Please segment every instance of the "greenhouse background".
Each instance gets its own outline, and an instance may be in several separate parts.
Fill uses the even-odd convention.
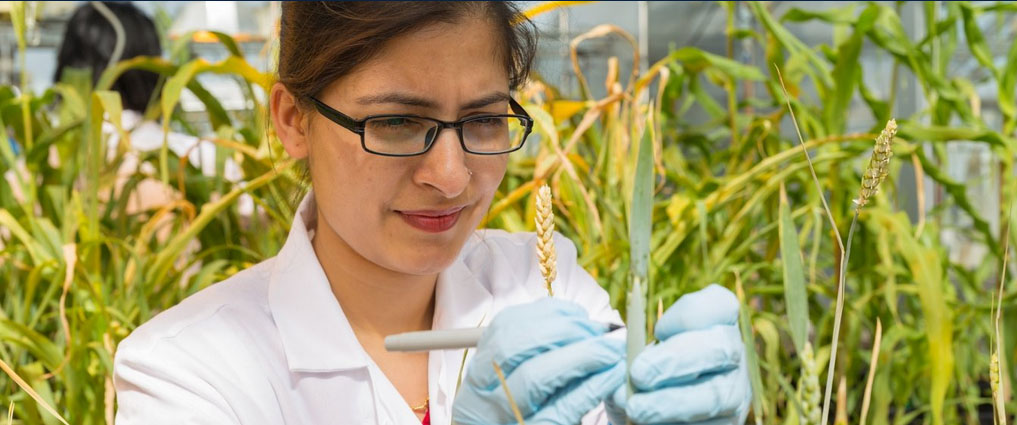
[[[562,9],[541,16],[536,20],[542,36],[535,70],[567,96],[577,96],[578,89],[568,56],[568,42],[602,22],[613,24],[636,36],[641,54],[640,71],[663,57],[675,46],[692,46],[717,54],[725,53],[724,10],[709,2],[679,2],[657,1],[613,2],[609,1]],[[139,1],[133,2],[155,19],[166,36],[171,39],[197,29],[218,30],[237,37],[248,61],[264,72],[269,69],[268,48],[278,14],[278,3],[251,1],[174,2]],[[41,92],[51,84],[56,54],[66,23],[78,2],[56,2],[38,3],[40,15],[27,50],[27,64],[32,71],[30,85],[34,91]],[[998,180],[998,170],[988,166],[990,154],[984,145],[959,143],[948,146],[952,160],[947,170],[950,177],[967,183],[973,198],[988,209],[999,209],[999,194],[992,182]],[[980,101],[982,116],[989,125],[999,127],[1002,121],[996,100],[995,87],[986,80],[986,71],[968,51],[961,51],[953,58],[951,73],[972,79]],[[607,57],[618,56],[622,72],[631,72],[632,55],[625,41],[615,38],[590,42],[579,50],[579,59],[591,81],[601,81],[605,77]],[[978,21],[995,56],[1002,62],[1010,41],[1017,37],[1017,22],[985,14]],[[892,59],[886,52],[864,49],[859,60],[868,71],[863,76],[874,90],[889,91]],[[17,51],[12,25],[7,20],[0,29],[0,84],[17,83]],[[908,71],[902,70],[896,113],[907,116],[925,107],[920,87]],[[203,80],[228,109],[243,109],[245,105],[239,86],[228,77],[202,76]],[[788,25],[788,29],[808,45],[831,44],[834,36],[824,24],[804,22]],[[925,25],[921,2],[903,2],[899,7],[903,26],[913,38],[919,36]],[[819,12],[844,7],[853,2],[773,2],[773,14],[796,8]],[[946,230],[954,258],[981,258],[980,247]],[[744,41],[734,44],[734,57],[741,62],[761,66],[765,60],[757,47]],[[195,56],[217,61],[229,54],[220,44],[197,41],[190,45]],[[849,113],[848,130],[859,131],[872,125],[860,101],[856,99]],[[200,122],[204,105],[185,91],[181,106]],[[736,18],[744,26],[758,26],[745,8],[740,8]],[[914,196],[901,200],[913,217],[916,210]],[[940,199],[933,184],[927,184],[927,200]],[[988,216],[994,231],[998,231],[999,217]],[[594,95],[604,96],[603,86],[593,85]],[[968,225],[963,216],[956,214],[957,225]],[[524,8],[541,2],[518,2]],[[913,186],[915,182],[903,180],[900,184]],[[717,89],[713,94],[719,99],[723,96]]]
[[[625,313],[636,247],[629,244],[640,146],[654,147],[646,318],[652,330],[658,307],[714,281],[738,293],[755,395],[749,424],[819,424],[818,404],[804,388],[817,379],[827,391],[819,401],[833,405],[823,424],[990,424],[1016,420],[1011,380],[1017,379],[1017,287],[1014,283],[1012,201],[1017,195],[1017,104],[1017,5],[1009,2],[549,2],[523,1],[541,35],[531,84],[520,90],[520,102],[539,120],[523,155],[514,156],[484,225],[514,231],[533,231],[535,187],[548,182],[554,191],[558,230],[577,245],[580,263],[609,291],[612,305]],[[154,19],[163,38],[163,59],[129,65],[149,66],[178,83],[151,111],[170,131],[214,142],[212,165],[189,166],[164,148],[138,156],[144,166],[130,177],[139,186],[113,187],[118,162],[88,161],[88,151],[122,129],[107,121],[102,135],[88,127],[116,108],[88,87],[76,112],[56,100],[71,89],[55,87],[52,77],[66,22],[80,2],[0,2],[0,118],[14,149],[3,157],[0,196],[0,357],[14,368],[0,377],[0,414],[10,406],[13,424],[60,424],[50,407],[73,424],[109,424],[114,404],[110,391],[111,360],[117,342],[150,317],[196,292],[276,253],[287,233],[295,194],[304,190],[298,172],[263,123],[276,43],[279,2],[138,2],[133,3]],[[877,136],[892,117],[900,124],[888,180],[865,210],[854,204]],[[130,208],[127,200],[146,181],[172,201],[140,209]],[[25,9],[24,48],[20,48],[13,12],[18,3]],[[848,261],[839,245],[859,223]],[[179,71],[202,60],[224,68],[202,67],[192,75]],[[846,388],[828,393],[834,378]],[[31,151],[32,137],[48,149]]]

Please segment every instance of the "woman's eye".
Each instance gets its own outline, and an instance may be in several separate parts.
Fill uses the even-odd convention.
[[[487,117],[485,118],[480,118],[470,122],[481,126],[497,126],[501,125],[504,119],[499,117]]]

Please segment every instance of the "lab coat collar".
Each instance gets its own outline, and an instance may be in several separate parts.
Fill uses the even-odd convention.
[[[316,204],[313,194],[309,192],[301,202],[297,210],[286,242],[276,257],[268,289],[269,308],[277,326],[290,370],[307,372],[352,369],[368,366],[368,360],[331,289],[330,285],[311,244],[311,231],[316,220]]]
[[[487,248],[478,233],[474,232],[470,237],[455,261],[439,275],[436,288],[435,303],[435,316],[433,322],[433,329],[477,327],[490,318],[487,314],[491,307],[492,295],[489,288],[482,284],[475,270],[482,271],[486,258],[479,251]]]
[[[316,221],[317,210],[313,192],[309,192],[301,202],[295,215],[287,240],[275,259],[268,289],[269,308],[278,328],[290,371],[306,372],[329,372],[367,367],[370,363],[369,357],[360,345],[331,288],[311,244],[311,231]],[[490,290],[481,283],[472,269],[467,264],[478,246],[483,249],[483,240],[474,232],[454,263],[440,274],[437,283],[434,329],[480,326],[482,320],[491,320],[488,313],[492,297]]]

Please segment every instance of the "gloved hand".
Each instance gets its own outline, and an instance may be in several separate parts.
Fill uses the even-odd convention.
[[[744,346],[737,323],[739,304],[734,294],[719,285],[711,285],[701,290],[684,296],[665,312],[655,326],[655,336],[660,342],[649,346],[636,357],[631,366],[630,373],[636,392],[630,399],[626,401],[627,385],[621,385],[606,402],[609,419],[614,425],[624,425],[628,419],[637,424],[680,423],[711,424],[744,424],[751,400],[751,389],[744,356]]]
[[[493,361],[500,366],[512,396],[527,424],[577,424],[585,414],[594,408],[624,382],[624,340],[604,337],[608,326],[590,320],[585,309],[568,301],[546,298],[535,302],[506,308],[495,316],[478,343],[477,350],[467,369],[465,378],[453,404],[453,422],[460,425],[485,425],[517,423],[503,388],[494,370]]]

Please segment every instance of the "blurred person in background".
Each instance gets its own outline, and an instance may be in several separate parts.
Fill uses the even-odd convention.
[[[741,336],[737,327],[738,301],[730,291],[715,285],[682,297],[660,318],[654,331],[659,341],[630,361],[635,395],[626,397],[624,332],[608,332],[608,323],[622,323],[605,290],[577,263],[575,245],[556,234],[558,273],[551,298],[544,287],[534,234],[477,229],[504,177],[510,153],[521,148],[534,122],[511,95],[525,80],[536,49],[535,28],[508,2],[283,2],[277,81],[270,93],[272,125],[290,157],[306,161],[312,188],[296,211],[287,240],[278,255],[203,290],[149,320],[119,344],[114,364],[118,424],[502,424],[517,423],[505,393],[510,390],[520,414],[531,424],[685,423],[737,424],[745,421],[751,396]],[[476,349],[423,352],[387,352],[384,337],[408,331],[473,327],[487,325]],[[505,389],[495,372],[495,365],[504,373]]]
[[[57,56],[57,66],[53,78],[54,83],[61,82],[68,68],[89,70],[93,87],[108,66],[117,48],[118,35],[111,18],[122,27],[124,36],[118,61],[144,56],[159,57],[163,54],[158,31],[152,19],[129,2],[86,2],[77,8],[68,22]],[[123,110],[121,121],[130,138],[130,148],[120,168],[121,177],[118,188],[133,174],[139,171],[148,175],[155,175],[155,168],[146,163],[139,165],[139,153],[158,151],[162,147],[164,139],[162,125],[156,121],[143,119],[148,105],[158,105],[161,76],[153,72],[134,69],[121,74],[109,89],[120,94]],[[214,175],[216,147],[213,143],[193,136],[171,131],[165,138],[171,151],[178,157],[186,157],[191,165],[198,168],[206,175]],[[135,212],[161,206],[174,198],[174,190],[151,177],[141,182],[128,212]],[[117,153],[120,138],[113,125],[107,121],[104,125],[110,155]],[[224,170],[226,180],[235,182],[241,179],[239,167],[231,158],[227,158]]]

